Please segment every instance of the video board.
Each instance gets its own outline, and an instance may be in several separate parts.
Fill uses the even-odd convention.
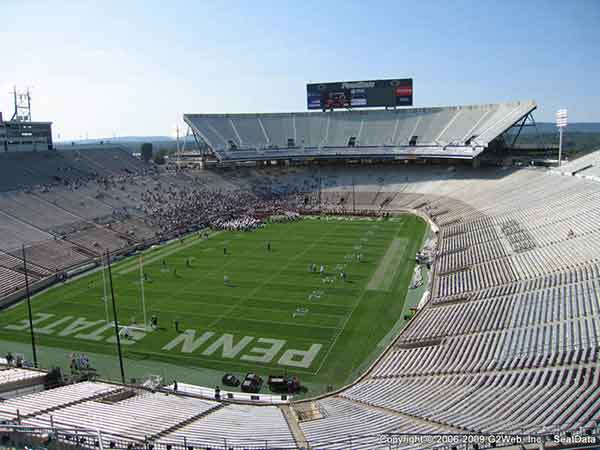
[[[385,107],[413,106],[413,79],[388,79],[386,80],[351,81],[340,82],[307,84],[307,109],[317,109],[326,110],[344,108]]]

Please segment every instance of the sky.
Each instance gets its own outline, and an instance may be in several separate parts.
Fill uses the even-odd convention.
[[[600,0],[543,1],[483,0],[354,1],[342,0],[153,1],[89,1],[1,0],[0,17],[0,111],[10,118],[13,108],[10,92],[14,85],[32,90],[32,120],[52,121],[55,140],[120,136],[173,135],[184,113],[306,111],[306,83],[315,82],[413,77],[415,106],[453,105],[534,99],[540,105],[534,117],[539,121],[552,121],[557,108],[568,108],[571,122],[600,122]]]

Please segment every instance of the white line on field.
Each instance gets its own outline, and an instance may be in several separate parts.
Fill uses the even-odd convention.
[[[348,322],[352,316],[355,310],[358,306],[362,300],[362,299],[367,291],[366,285],[361,294],[358,298],[348,316],[346,317],[342,326],[334,337],[333,342],[330,346],[322,361],[314,375],[317,375],[320,371],[326,360],[336,344],[339,337],[345,329]]]
[[[152,263],[160,259],[179,252],[199,243],[208,242],[201,238],[197,238],[189,242],[178,246],[174,244],[174,248],[167,248],[157,250],[161,253],[155,253],[149,252],[150,256],[144,259],[144,265]],[[122,265],[126,266],[133,265],[130,267],[120,268],[116,271],[120,276],[138,270],[137,258],[126,262]],[[218,231],[210,234],[209,237],[215,236],[222,232]],[[149,253],[143,253],[146,255]]]
[[[237,302],[230,308],[217,320],[212,322],[208,327],[209,328],[213,326],[221,320],[226,317],[232,312],[243,302],[252,297],[269,282],[273,279],[278,276],[289,267],[290,264],[304,254],[314,247],[319,241],[331,233],[324,233],[322,236],[315,240],[301,252],[297,253],[294,257],[289,259],[287,263],[276,273],[272,275],[266,279],[252,290],[251,293]],[[332,227],[332,232],[335,231],[336,227]]]

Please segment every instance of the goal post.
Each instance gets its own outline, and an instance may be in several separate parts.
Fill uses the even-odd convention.
[[[145,300],[144,280],[143,261],[143,255],[140,255],[139,259],[140,291],[143,322],[143,328],[133,324],[127,326],[131,329],[137,326],[140,330],[147,331],[150,329],[147,318],[147,310]],[[106,323],[112,322],[109,316],[108,294],[106,270],[107,266],[103,263],[102,268],[102,273],[103,295],[102,300],[104,304],[105,312],[105,319]],[[118,325],[121,327],[125,325]]]

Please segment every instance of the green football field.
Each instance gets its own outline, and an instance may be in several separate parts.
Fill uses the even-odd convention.
[[[195,372],[206,370],[215,374],[257,372],[265,377],[271,374],[294,374],[310,386],[341,386],[362,371],[390,339],[390,330],[397,330],[406,312],[404,301],[414,268],[414,256],[420,247],[427,226],[420,218],[406,215],[385,220],[336,218],[308,218],[293,223],[269,224],[255,232],[218,232],[205,239],[195,236],[144,252],[143,271],[146,277],[143,286],[148,320],[154,314],[158,319],[158,329],[144,331],[139,256],[129,258],[111,265],[119,324],[129,327],[129,339],[121,333],[123,352],[128,364],[169,363]],[[106,312],[112,322],[112,308],[103,301],[106,273],[98,270],[32,297],[32,306],[38,347],[103,355],[115,355],[115,335],[113,322],[106,323]],[[30,342],[26,305],[22,304],[0,313],[0,341],[24,344]],[[309,270],[311,264],[316,264],[316,273]],[[339,275],[343,270],[347,274],[346,281]],[[319,273],[322,264],[326,273]]]

